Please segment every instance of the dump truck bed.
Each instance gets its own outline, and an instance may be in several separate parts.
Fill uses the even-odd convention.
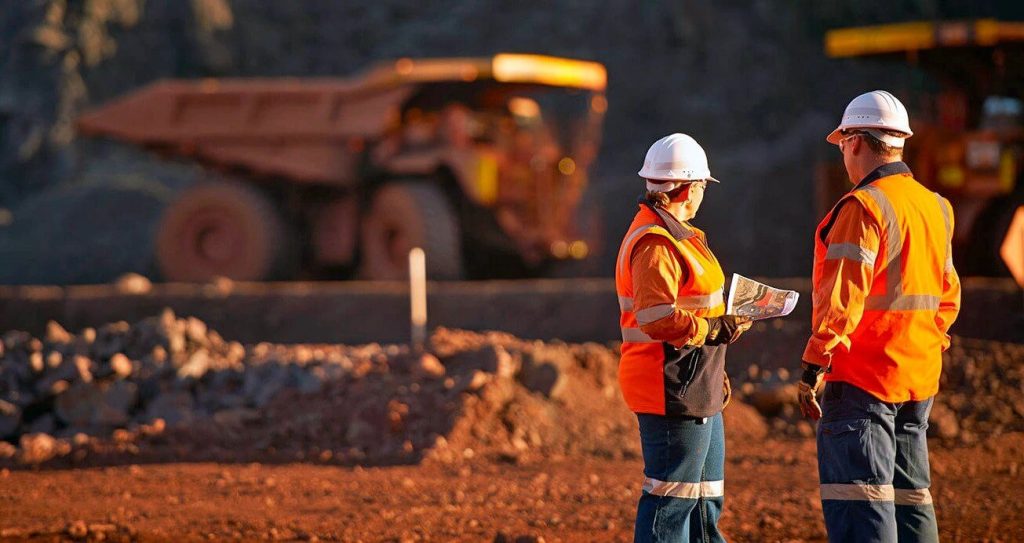
[[[195,81],[171,80],[157,82],[82,115],[77,124],[82,135],[104,136],[199,159],[229,168],[244,168],[256,174],[284,177],[294,181],[342,185],[355,182],[358,157],[367,141],[377,139],[398,122],[401,104],[423,83],[467,83],[488,79],[501,83],[569,87],[602,91],[607,78],[603,66],[596,63],[535,55],[500,54],[490,58],[404,59],[383,63],[355,78],[208,79]]]

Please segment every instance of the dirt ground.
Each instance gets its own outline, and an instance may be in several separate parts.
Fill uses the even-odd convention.
[[[429,541],[631,541],[632,520],[643,466],[639,460],[608,460],[584,457],[563,457],[520,465],[492,461],[375,468],[357,468],[298,463],[281,465],[212,463],[131,465],[73,470],[3,471],[0,481],[0,534],[4,541],[61,540],[78,533],[89,539],[156,541],[216,540]],[[823,541],[825,536],[816,489],[814,447],[812,439],[753,442],[728,439],[727,502],[721,526],[732,541]],[[949,449],[932,442],[933,490],[943,541],[1024,541],[1024,492],[1021,488],[1021,465],[1024,460],[1024,432],[989,438],[984,444]]]

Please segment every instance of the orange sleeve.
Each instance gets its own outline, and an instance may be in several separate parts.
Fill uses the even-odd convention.
[[[679,286],[689,272],[680,261],[670,241],[659,236],[651,235],[640,239],[635,246],[631,259],[631,264],[634,298],[634,310],[641,330],[653,339],[670,343],[677,347],[703,344],[708,331],[708,321],[675,306]]]
[[[846,351],[850,348],[849,335],[855,330],[863,315],[865,299],[871,290],[875,263],[880,247],[880,228],[877,222],[859,201],[851,198],[842,205],[825,242],[827,250],[822,266],[820,284],[815,285],[813,295],[812,335],[804,351],[803,360],[809,363],[825,367],[830,364],[833,353],[839,349]]]
[[[960,310],[961,298],[961,287],[959,277],[952,263],[952,254],[951,247],[948,247],[943,277],[943,290],[940,300],[939,310],[936,315],[936,323],[944,335],[942,350],[946,351],[950,345],[950,338],[948,330],[956,319]],[[950,231],[953,232],[953,215],[951,207],[949,211],[950,223]],[[943,205],[949,206],[949,203],[944,201]]]

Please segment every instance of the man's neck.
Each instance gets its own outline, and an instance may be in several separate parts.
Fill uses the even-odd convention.
[[[860,165],[861,167],[855,179],[851,179],[851,181],[854,185],[858,185],[860,183],[869,175],[876,170],[884,165],[902,161],[902,158],[894,158],[896,159],[877,157],[872,157],[871,159],[867,159]]]

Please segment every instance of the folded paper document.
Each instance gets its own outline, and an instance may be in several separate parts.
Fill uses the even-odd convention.
[[[750,317],[755,320],[784,316],[790,314],[795,307],[799,298],[799,293],[791,290],[784,290],[773,288],[735,273],[730,288],[726,314]]]

